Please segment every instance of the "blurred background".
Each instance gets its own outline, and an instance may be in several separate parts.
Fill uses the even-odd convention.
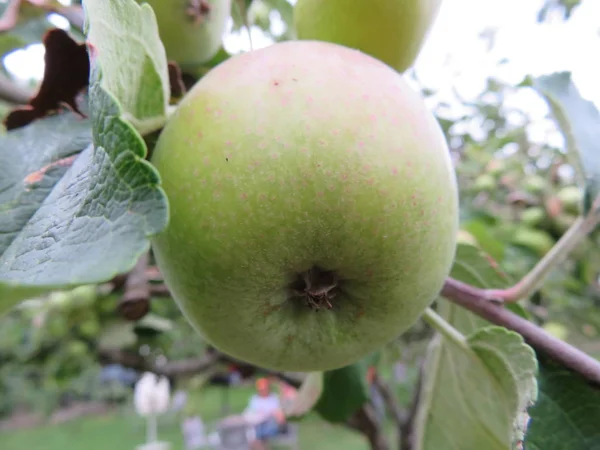
[[[477,243],[514,279],[520,278],[553,246],[579,214],[582,182],[565,152],[564,143],[542,98],[522,83],[527,77],[569,70],[582,96],[600,106],[600,0],[444,0],[438,19],[414,68],[405,75],[424,96],[445,131],[455,162],[461,190],[462,239]],[[185,418],[199,418],[207,429],[222,419],[243,412],[260,391],[256,379],[268,380],[268,390],[280,399],[297,396],[298,374],[275,374],[213,353],[182,317],[151,263],[146,272],[151,282],[150,313],[137,322],[125,321],[115,308],[126,289],[115,281],[104,286],[84,286],[73,291],[54,293],[46,303],[33,302],[0,319],[0,448],[8,450],[132,449],[145,440],[146,423],[134,401],[135,385],[145,371],[159,368],[169,381],[169,405],[158,418],[158,437],[176,449],[185,449]],[[598,233],[589,237],[525,305],[535,322],[595,357],[600,358],[600,261]],[[82,36],[65,16],[40,10],[31,4],[12,27],[0,20],[1,75],[25,90],[34,90],[44,73],[44,47],[40,42],[44,32],[53,26],[71,30],[77,36]],[[385,395],[392,395],[398,407],[408,408],[425,346],[432,332],[422,322],[387,346],[364,382],[374,387],[377,409],[385,433],[391,436],[396,432],[392,413],[385,406]],[[290,28],[293,0],[255,0],[249,10],[250,31],[234,13],[223,41],[223,52],[234,54],[294,36]],[[368,449],[364,436],[345,424],[333,425],[312,414],[298,424],[296,439],[281,445],[307,449]],[[0,100],[0,113],[4,115],[14,105]],[[72,2],[60,0],[68,8]]]

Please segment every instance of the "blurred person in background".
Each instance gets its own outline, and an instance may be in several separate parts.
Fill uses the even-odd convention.
[[[256,382],[256,387],[257,393],[252,396],[246,409],[244,410],[243,415],[246,421],[254,425],[256,436],[256,441],[252,447],[257,450],[266,448],[265,443],[268,439],[279,435],[285,432],[286,428],[286,419],[279,396],[275,393],[271,391],[271,384],[268,378],[259,378]]]

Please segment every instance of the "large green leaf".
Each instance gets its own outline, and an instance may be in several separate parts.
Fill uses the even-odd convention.
[[[135,129],[121,118],[121,111],[114,98],[100,87],[98,71],[94,69],[90,91],[90,121],[81,119],[70,113],[48,118],[21,129],[10,132],[0,140],[0,167],[3,172],[0,211],[0,226],[4,232],[0,250],[0,313],[19,301],[51,289],[103,282],[131,269],[141,254],[149,249],[149,237],[163,229],[168,222],[168,207],[166,197],[159,185],[159,175],[144,158],[146,151],[145,144]]]
[[[600,194],[600,113],[593,103],[582,98],[571,78],[571,74],[567,72],[561,72],[539,77],[533,81],[533,87],[544,96],[550,106],[551,110],[565,137],[568,149],[576,154],[574,164],[579,170],[586,183],[586,192],[585,213],[589,210],[592,203]]]
[[[468,349],[438,335],[431,342],[424,370],[425,378],[421,393],[421,399],[417,413],[415,430],[416,450],[460,450],[467,449],[510,450],[514,439],[515,428],[521,409],[534,401],[537,391],[535,382],[536,362],[533,350],[525,344],[521,336],[500,327],[490,326],[476,331],[467,338]]]
[[[165,124],[170,94],[170,89],[166,54],[159,33],[155,15],[152,8],[147,4],[138,5],[135,0],[87,0],[83,3],[86,19],[85,31],[89,42],[93,47],[92,57],[98,61],[103,70],[102,85],[105,90],[112,95],[121,106],[123,115],[140,133],[145,134],[160,128]]]
[[[600,386],[590,384],[582,377],[554,363],[546,357],[538,354],[540,365],[539,390],[539,399],[535,406],[529,410],[530,420],[525,440],[525,450],[600,450]]]
[[[418,450],[434,450],[441,448],[452,450],[483,448],[491,450],[509,450],[516,435],[519,415],[535,400],[537,391],[536,376],[537,365],[534,352],[518,334],[496,326],[460,307],[441,298],[438,303],[438,313],[466,337],[466,344],[462,346],[439,335],[435,337],[428,349],[421,398],[417,413],[416,432]],[[487,255],[472,245],[459,244],[451,276],[460,281],[482,288],[503,288],[511,284],[508,278]]]
[[[332,423],[343,422],[353,415],[370,397],[369,387],[367,381],[367,371],[370,365],[374,364],[379,354],[373,354],[354,364],[334,370],[323,373],[323,388],[322,393],[314,408],[322,418]]]

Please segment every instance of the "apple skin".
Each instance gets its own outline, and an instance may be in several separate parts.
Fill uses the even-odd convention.
[[[414,63],[421,50],[440,8],[442,0],[298,0],[294,8],[294,25],[298,39],[327,41],[360,50],[386,63],[401,73],[410,68]]]
[[[212,58],[218,51],[222,44],[222,38],[226,28],[227,19],[230,17],[232,0],[207,0],[210,5],[211,9],[206,17],[196,21],[186,13],[191,0],[136,0],[140,3],[147,3],[154,9],[161,39],[165,48],[167,59],[174,61],[183,69],[193,69]]]
[[[185,96],[159,136],[151,161],[160,173],[163,187],[169,199],[170,221],[166,230],[152,238],[154,255],[167,285],[185,316],[210,344],[233,357],[273,370],[304,371],[329,370],[351,364],[384,345],[412,326],[437,296],[453,263],[458,229],[458,193],[455,174],[442,130],[422,99],[396,71],[364,53],[335,44],[313,41],[288,41],[232,57],[209,72]],[[291,296],[290,287],[302,273],[315,267],[338,274],[340,282],[330,309],[311,310],[304,298]]]

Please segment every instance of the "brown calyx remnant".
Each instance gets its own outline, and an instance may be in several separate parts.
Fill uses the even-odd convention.
[[[186,14],[191,18],[193,22],[197,25],[201,24],[211,11],[212,7],[208,0],[189,0],[188,4],[186,8]]]
[[[322,308],[333,309],[331,301],[336,295],[339,287],[339,280],[337,274],[332,271],[327,271],[315,266],[304,272],[299,274],[290,287],[292,292],[293,297],[299,297],[303,298],[307,306],[317,312]]]

